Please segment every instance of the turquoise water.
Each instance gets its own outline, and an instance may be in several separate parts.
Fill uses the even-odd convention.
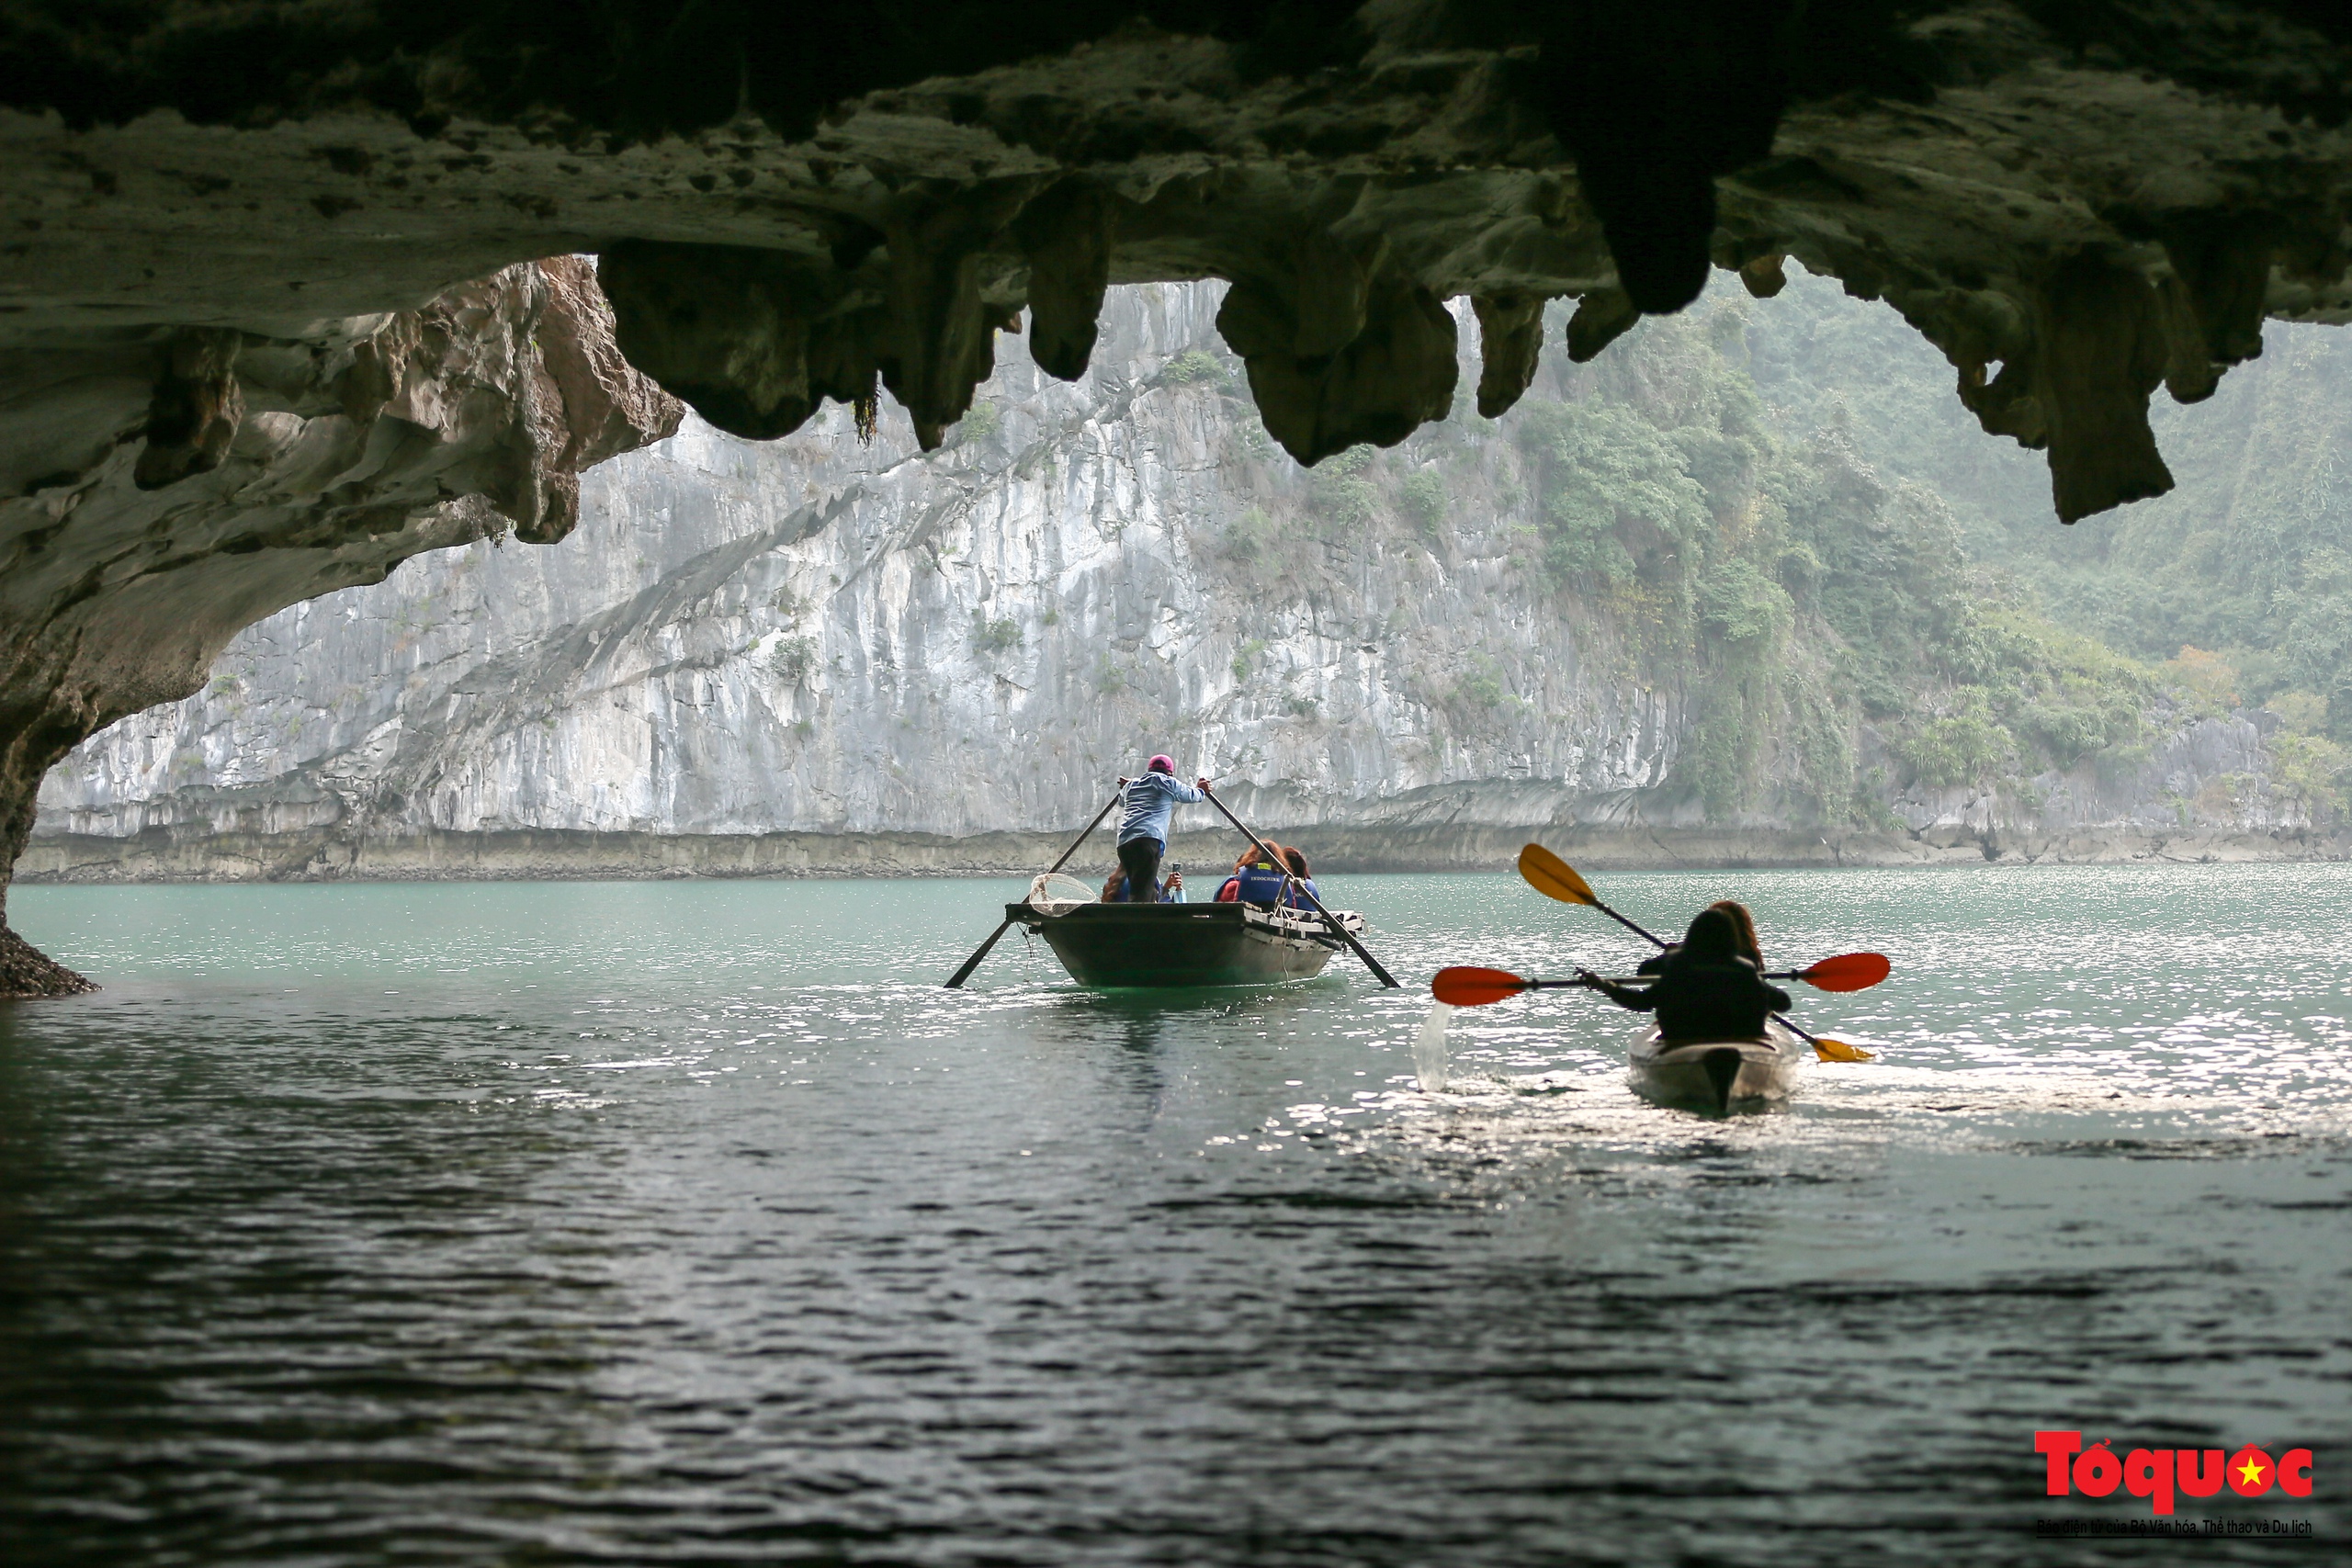
[[[1623,1085],[1623,1016],[1576,993],[1457,1014],[1447,1091],[1417,1089],[1410,1052],[1440,964],[1617,970],[1640,955],[1624,932],[1501,876],[1329,878],[1408,990],[1383,994],[1343,961],[1316,983],[1172,998],[1080,992],[1014,934],[959,995],[937,986],[1023,885],[979,881],[16,889],[18,929],[107,988],[0,1013],[0,1561],[30,1563],[220,1562],[1495,1563],[2330,1559],[2352,1531],[2340,1457],[2352,1451],[2352,871],[2330,866],[1612,875],[1602,891],[1635,918],[1669,927],[1713,897],[1747,897],[1776,963],[1877,947],[1895,976],[1858,997],[1803,995],[1802,1020],[1881,1052],[1877,1064],[1810,1068],[1787,1109],[1715,1120],[1644,1106]],[[2309,1520],[2317,1543],[2226,1537],[2189,1546],[2035,1539],[2037,1517],[2148,1518],[2143,1499],[2046,1499],[2033,1431],[2056,1427],[2132,1446],[2314,1448],[2314,1495],[2182,1504],[2179,1517]]]

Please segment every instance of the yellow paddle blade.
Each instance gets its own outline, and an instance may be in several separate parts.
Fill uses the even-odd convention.
[[[1874,1054],[1846,1043],[1825,1037],[1817,1037],[1813,1041],[1818,1060],[1850,1063],[1875,1060]]]
[[[1599,908],[1600,901],[1584,878],[1572,867],[1540,844],[1529,843],[1521,850],[1517,866],[1524,880],[1538,891],[1556,900]]]

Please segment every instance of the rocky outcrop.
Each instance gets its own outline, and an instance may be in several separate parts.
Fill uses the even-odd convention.
[[[129,336],[109,376],[93,375],[79,355],[64,360],[59,395],[0,421],[0,462],[18,477],[0,510],[0,854],[14,862],[31,829],[40,779],[75,742],[122,716],[197,691],[223,647],[244,626],[298,600],[382,578],[416,552],[486,538],[559,540],[578,522],[578,470],[674,431],[683,411],[620,358],[590,263],[559,260],[508,268],[414,310],[322,324],[291,340],[224,329]],[[51,992],[74,983],[12,939],[0,957],[0,995]]]

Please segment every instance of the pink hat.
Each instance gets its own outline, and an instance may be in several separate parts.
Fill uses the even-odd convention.
[[[1174,769],[1172,758],[1166,754],[1156,754],[1148,762],[1148,771],[1173,774]]]

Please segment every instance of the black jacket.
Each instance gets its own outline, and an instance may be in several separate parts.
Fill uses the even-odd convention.
[[[1792,1000],[1782,989],[1763,980],[1756,967],[1743,957],[1709,962],[1694,960],[1677,951],[1668,956],[1655,982],[1639,988],[1600,979],[1596,987],[1626,1009],[1657,1013],[1661,1032],[1668,1041],[1749,1039],[1762,1036],[1769,1014],[1787,1010]]]

